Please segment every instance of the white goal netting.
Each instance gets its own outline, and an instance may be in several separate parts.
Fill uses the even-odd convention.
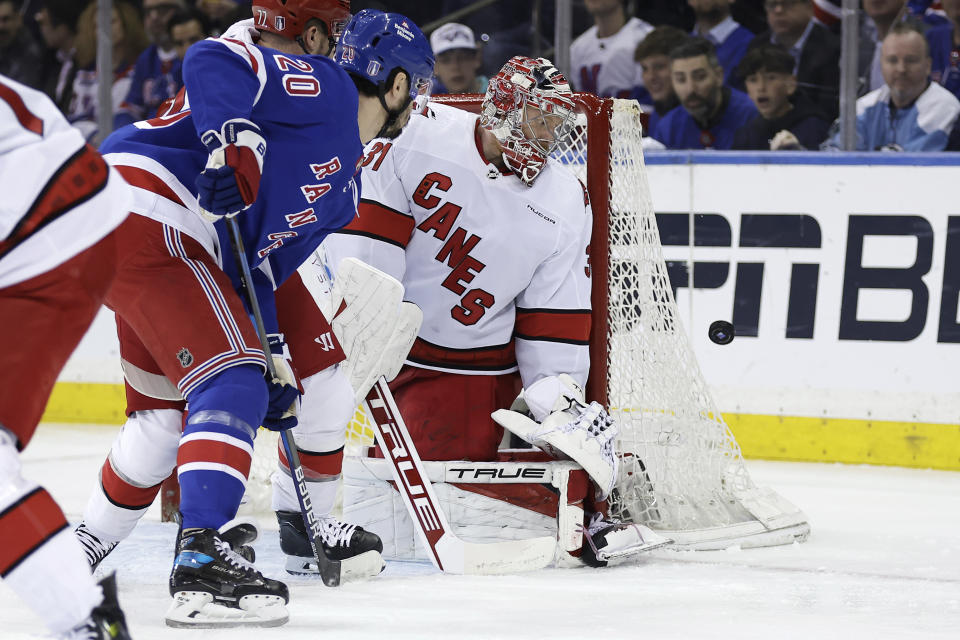
[[[587,395],[606,404],[622,426],[618,446],[622,464],[610,505],[612,515],[626,521],[641,522],[672,537],[680,547],[707,549],[733,545],[758,546],[787,543],[804,539],[810,530],[803,513],[775,492],[755,486],[746,470],[739,446],[715,405],[681,323],[664,261],[641,149],[641,115],[636,101],[604,100],[578,93],[579,117],[573,135],[555,156],[577,174],[590,190],[595,218],[591,260],[594,272],[594,334],[591,341],[592,369]],[[269,475],[276,466],[276,437],[261,431],[249,484],[253,510],[269,510]],[[374,439],[365,415],[359,409],[348,428],[348,453],[372,445]],[[476,111],[480,101],[458,97],[453,104]]]
[[[701,548],[721,547],[739,543],[745,546],[787,543],[803,538],[810,532],[804,514],[773,491],[757,488],[749,477],[737,442],[716,407],[682,325],[664,261],[641,148],[640,111],[635,101],[607,100],[601,108],[583,105],[593,115],[582,117],[583,125],[559,156],[589,184],[594,198],[595,240],[604,235],[598,224],[606,229],[602,244],[594,248],[593,264],[602,263],[606,252],[606,289],[602,333],[592,340],[592,393],[605,395],[605,402],[622,427],[618,447],[623,462],[611,503],[611,514],[625,521],[638,521],[671,535],[680,545]],[[590,136],[603,126],[609,126],[609,143],[588,146],[593,155],[584,166],[582,159]],[[605,178],[608,191],[605,208],[599,183]],[[595,273],[594,287],[605,286]],[[594,296],[594,310],[601,308]]]

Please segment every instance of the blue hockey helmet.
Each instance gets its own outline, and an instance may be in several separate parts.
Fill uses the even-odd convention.
[[[435,59],[428,41],[419,28],[412,20],[398,13],[387,13],[372,9],[364,9],[354,15],[342,33],[334,60],[347,72],[371,82],[378,87],[384,84],[395,69],[401,69],[409,75],[411,100],[420,95],[429,95]]]

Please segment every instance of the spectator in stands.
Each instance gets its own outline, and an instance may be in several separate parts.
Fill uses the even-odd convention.
[[[91,2],[78,19],[76,43],[76,61],[78,69],[73,86],[73,98],[67,114],[68,120],[83,133],[88,140],[92,140],[98,132],[99,105],[98,94],[98,80],[96,68],[97,34],[97,2]],[[141,17],[135,6],[124,0],[114,0],[111,31],[113,44],[112,57],[114,68],[114,78],[112,88],[112,112],[120,117],[113,127],[125,123],[121,113],[121,106],[129,92],[132,79],[134,62],[147,45]]]
[[[929,80],[931,65],[928,44],[921,27],[911,22],[899,22],[891,26],[882,44],[882,68],[885,84],[857,101],[856,137],[858,150],[941,151],[955,146],[952,140],[960,112],[960,101],[943,87]],[[840,133],[838,130],[823,147],[829,149],[841,149]]]
[[[212,35],[219,36],[228,28],[237,21],[251,17],[250,2],[242,0],[199,0],[197,6],[207,17]]]
[[[797,79],[800,93],[805,94],[831,121],[837,117],[839,110],[839,95],[841,44],[839,37],[814,19],[815,6],[811,0],[766,0],[769,29],[756,37],[751,44],[751,48],[772,43],[780,46],[790,54],[794,61],[793,73]]]
[[[828,134],[830,121],[803,93],[797,91],[797,80],[793,70],[795,65],[794,58],[780,47],[769,43],[751,48],[738,67],[737,73],[744,81],[747,92],[760,114],[735,132],[733,148],[744,150],[796,150],[809,149],[818,150]]]
[[[171,42],[177,56],[180,61],[184,59],[187,49],[193,44],[208,37],[208,26],[204,15],[195,9],[176,12],[169,22],[169,30]],[[178,86],[182,86],[181,68],[178,64],[176,74],[176,82]]]
[[[654,137],[670,149],[731,149],[735,131],[757,115],[757,111],[747,94],[723,85],[723,72],[712,44],[703,38],[692,37],[671,53],[671,70],[674,89],[680,104],[664,116],[657,125]]]
[[[78,19],[87,4],[74,0],[45,0],[35,16],[43,40],[49,52],[44,59],[41,88],[54,102],[61,111],[67,113],[73,97],[73,85],[77,70],[75,60],[76,50],[75,45]]]
[[[940,84],[960,99],[960,0],[941,0],[942,9],[949,23],[930,30],[926,34],[931,48],[932,68],[931,79]]]
[[[150,46],[140,54],[135,63],[130,89],[115,118],[116,127],[154,116],[160,104],[174,96],[179,89],[178,80],[180,61],[172,45],[168,28],[169,21],[176,12],[185,8],[185,0],[143,0],[143,24]]]
[[[655,28],[637,46],[634,56],[636,63],[640,65],[645,85],[651,99],[647,104],[641,102],[641,106],[649,116],[646,135],[652,136],[660,119],[679,104],[672,82],[670,53],[685,42],[689,36],[683,31],[676,27],[666,25]]]
[[[891,27],[903,20],[910,17],[910,12],[906,0],[862,0],[863,11],[866,16],[860,36],[862,40],[867,40],[873,43],[873,54],[866,72],[866,88],[869,92],[884,86],[881,58],[882,43]]]
[[[34,88],[41,88],[43,56],[42,50],[28,29],[24,28],[21,14],[22,0],[0,0],[0,73],[19,82]]]
[[[642,76],[633,60],[636,47],[654,27],[635,17],[627,18],[623,0],[583,0],[594,21],[594,25],[574,40],[570,48],[571,82],[578,91],[588,92],[604,97],[625,97],[637,96],[644,102],[651,102],[643,87]]]
[[[734,73],[738,64],[746,52],[749,44],[755,36],[731,17],[731,6],[734,0],[686,0],[696,16],[696,24],[693,30],[693,35],[704,37],[715,46],[718,59],[724,70],[724,83],[738,88],[742,87]]]
[[[485,93],[488,82],[487,78],[478,74],[481,64],[481,56],[473,31],[465,25],[457,23],[447,23],[433,32],[429,38],[436,60],[435,69],[436,81],[431,93],[443,94]]]

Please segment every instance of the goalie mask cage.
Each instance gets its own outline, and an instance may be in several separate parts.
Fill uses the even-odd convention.
[[[785,544],[804,539],[810,531],[803,512],[771,490],[755,486],[746,470],[739,446],[715,405],[682,325],[663,257],[642,154],[640,109],[635,101],[604,99],[588,94],[575,94],[577,122],[572,134],[553,155],[586,183],[591,198],[594,218],[590,260],[593,280],[592,303],[591,368],[586,397],[607,406],[620,425],[617,450],[621,458],[619,475],[609,502],[611,515],[623,521],[640,522],[673,539],[679,548],[716,549],[739,544],[744,547]],[[248,510],[259,513],[270,512],[270,474],[276,468],[277,434],[261,429],[256,441],[247,494]],[[347,450],[360,451],[374,441],[366,416],[359,409],[348,427]],[[479,113],[482,95],[440,96],[435,101]],[[164,491],[164,508],[169,515],[176,512],[176,502]]]

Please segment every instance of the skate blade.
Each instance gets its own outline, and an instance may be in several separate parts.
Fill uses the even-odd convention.
[[[365,580],[376,576],[383,571],[386,565],[382,557],[378,552],[372,550],[340,561],[340,582],[357,581]],[[287,556],[285,568],[288,574],[302,576],[319,576],[316,559],[312,557]]]
[[[644,543],[621,550],[609,553],[599,550],[596,555],[597,559],[603,561],[608,561],[628,558],[673,544],[673,540],[661,537],[653,533],[653,537],[646,538]]]
[[[238,602],[236,607],[215,602],[212,594],[205,592],[180,591],[176,593],[164,619],[168,627],[180,628],[192,628],[273,627],[282,625],[289,621],[289,616],[282,598],[277,596],[259,595],[250,595],[242,597]]]

